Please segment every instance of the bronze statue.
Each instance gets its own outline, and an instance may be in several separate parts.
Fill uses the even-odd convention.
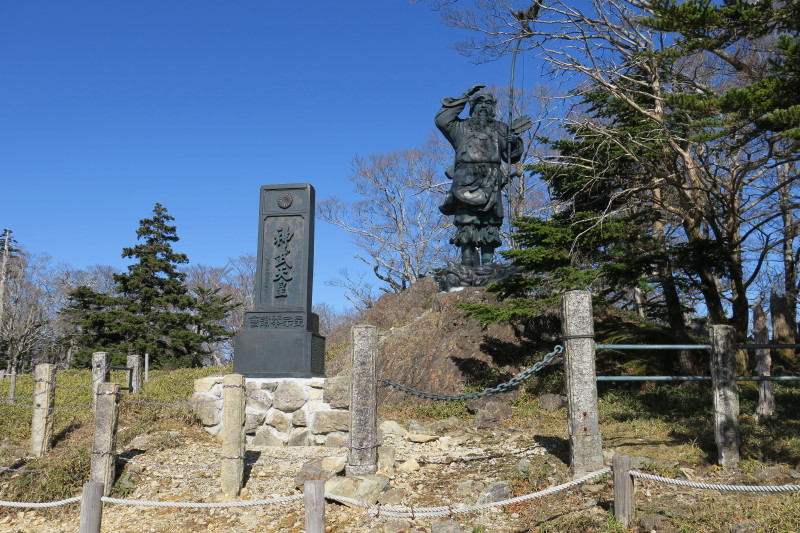
[[[435,124],[455,149],[455,164],[447,169],[446,174],[453,182],[440,211],[446,215],[454,215],[455,236],[449,241],[461,249],[461,269],[450,264],[441,274],[450,280],[441,284],[445,287],[483,285],[506,275],[494,261],[494,250],[501,245],[500,230],[504,215],[501,193],[505,180],[501,166],[503,162],[512,164],[519,161],[524,151],[523,141],[518,135],[531,127],[530,118],[523,116],[514,121],[511,126],[496,120],[496,100],[491,93],[481,92],[483,85],[475,85],[457,98],[442,98],[442,107],[435,117]],[[469,102],[469,119],[458,118]]]
[[[492,94],[479,91],[484,87],[476,84],[458,98],[442,98],[442,107],[435,117],[435,124],[455,149],[455,164],[446,170],[446,174],[452,181],[451,188],[439,210],[446,215],[453,215],[457,232],[450,242],[461,248],[461,265],[487,265],[493,262],[495,248],[501,245],[500,230],[504,218],[501,189],[505,185],[500,162],[515,163],[519,161],[524,149],[523,142],[508,125],[495,119],[496,101]],[[469,119],[458,118],[469,102]],[[475,256],[476,249],[480,249],[480,264]]]

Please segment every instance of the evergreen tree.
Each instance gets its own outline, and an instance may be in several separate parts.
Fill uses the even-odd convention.
[[[86,287],[80,287],[71,293],[69,306],[65,311],[80,328],[79,341],[83,348],[76,357],[77,362],[85,364],[93,351],[109,351],[115,363],[122,362],[127,354],[149,354],[154,367],[198,366],[202,363],[205,352],[204,342],[230,333],[220,331],[214,324],[230,310],[230,302],[215,295],[205,299],[200,305],[185,283],[186,274],[180,271],[180,265],[188,263],[187,255],[172,250],[172,243],[179,241],[175,226],[169,223],[174,220],[158,202],[153,209],[154,217],[141,220],[137,235],[141,243],[123,249],[122,257],[136,260],[124,273],[115,275],[116,295],[99,294]]]

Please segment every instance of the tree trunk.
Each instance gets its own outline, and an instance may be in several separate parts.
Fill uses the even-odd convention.
[[[772,321],[773,337],[773,343],[778,344],[794,344],[795,339],[794,332],[790,325],[787,300],[785,295],[780,295],[772,291],[770,297],[770,309]],[[794,348],[776,348],[775,353],[781,363],[793,369],[797,368],[798,361]]]
[[[759,389],[759,399],[756,413],[759,419],[771,416],[775,413],[775,400],[773,390],[773,383],[770,381],[761,381]],[[760,299],[753,305],[753,333],[755,344],[769,344],[769,334],[767,326],[767,319]],[[771,353],[769,348],[760,348],[755,350],[756,366],[756,375],[761,376],[771,376]]]

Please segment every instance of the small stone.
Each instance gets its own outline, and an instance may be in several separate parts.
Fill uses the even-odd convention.
[[[418,462],[414,459],[410,459],[405,461],[398,466],[398,470],[402,472],[414,472],[420,470],[420,466]]]
[[[394,463],[395,465],[395,458],[396,452],[395,448],[388,446],[382,446],[378,448],[378,457],[377,464],[378,470],[388,474],[393,474],[395,470]]]
[[[519,462],[517,466],[517,471],[521,473],[526,473],[530,472],[533,466],[532,462],[526,458],[522,458]]]
[[[406,490],[399,488],[393,488],[381,493],[378,497],[378,503],[382,505],[397,505],[403,502],[407,495]]]
[[[432,524],[430,529],[431,533],[465,533],[464,530],[458,522],[453,520],[448,520],[443,522],[437,522]]]
[[[345,468],[347,461],[345,457],[326,457],[322,458],[320,464],[323,469],[337,475],[345,470]]]
[[[406,437],[410,442],[419,443],[425,443],[437,440],[440,437],[433,435],[429,435],[409,433]]]
[[[409,520],[401,519],[389,519],[383,526],[383,533],[406,533],[412,531],[411,527],[411,523]]]
[[[561,395],[557,394],[548,393],[541,396],[539,400],[539,406],[544,410],[549,411],[553,411],[567,407],[568,402],[566,396]]]
[[[264,421],[267,424],[273,427],[277,430],[283,433],[288,433],[292,425],[292,416],[285,413],[277,409],[271,409],[266,415]]]
[[[324,446],[329,447],[338,447],[342,446],[346,443],[348,438],[346,434],[338,433],[331,433],[325,436]]]
[[[246,434],[254,434],[258,427],[261,426],[265,419],[265,412],[251,407],[251,406],[246,405],[245,410],[245,427],[244,429]]]
[[[290,434],[288,438],[287,445],[290,446],[308,446],[312,445],[310,432],[305,428],[295,428]]]
[[[308,409],[308,404],[299,410],[294,412],[291,422],[293,426],[300,427],[307,427],[308,423],[308,414],[307,407]]]
[[[262,426],[256,433],[252,444],[255,446],[285,446],[288,436],[278,431],[273,426]]]
[[[477,503],[479,505],[496,502],[511,498],[511,492],[509,482],[501,481],[503,482],[497,482],[492,484],[482,492],[478,498]]]
[[[383,422],[379,426],[379,430],[385,435],[393,435],[402,437],[406,435],[408,431],[395,421],[388,420]]]

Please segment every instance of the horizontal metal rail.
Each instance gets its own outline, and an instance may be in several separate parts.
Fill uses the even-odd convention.
[[[682,350],[706,350],[712,347],[709,345],[689,345],[667,344],[597,344],[596,349],[634,350],[663,350],[667,349]]]
[[[711,376],[596,376],[597,381],[711,381]],[[795,381],[800,380],[800,376],[741,376],[734,378],[738,381]]]

